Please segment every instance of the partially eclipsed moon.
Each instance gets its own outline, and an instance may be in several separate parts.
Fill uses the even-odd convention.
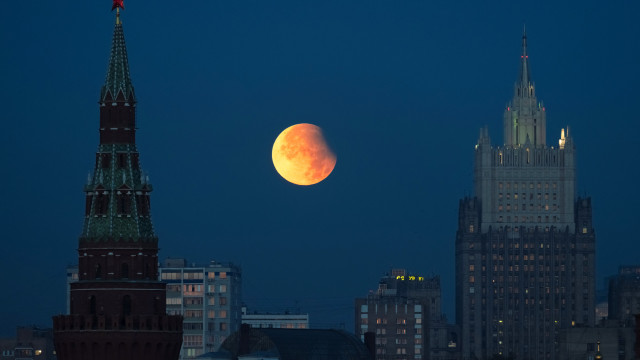
[[[323,180],[331,173],[335,166],[336,162],[336,157],[327,144],[319,127],[312,124],[301,123],[291,126],[282,131],[275,141],[272,150],[272,160],[277,171],[283,178],[292,183],[299,185],[313,185]]]

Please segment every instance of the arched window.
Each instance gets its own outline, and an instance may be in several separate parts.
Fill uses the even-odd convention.
[[[131,205],[130,204],[130,198],[128,194],[124,193],[118,195],[117,201],[117,206],[118,214],[128,214],[130,210]]]
[[[90,298],[89,305],[90,309],[89,310],[91,315],[95,315],[96,313],[96,300],[95,296],[92,295]]]
[[[96,265],[95,274],[95,278],[97,279],[101,279],[102,275],[101,274],[101,265],[99,264]]]
[[[129,295],[125,295],[123,298],[122,303],[122,312],[124,316],[127,316],[131,314],[131,307],[132,309],[131,299]]]
[[[161,304],[159,296],[154,299],[154,314],[157,315],[161,315]]]
[[[129,278],[129,267],[127,263],[122,263],[121,268],[121,278],[125,279]]]

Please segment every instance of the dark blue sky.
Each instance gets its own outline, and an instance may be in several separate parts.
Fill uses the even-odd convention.
[[[459,199],[472,191],[473,150],[480,126],[488,125],[494,145],[502,142],[502,110],[511,97],[518,71],[522,26],[526,22],[532,77],[547,108],[547,143],[556,144],[561,128],[569,124],[578,152],[578,190],[593,197],[599,284],[621,264],[638,263],[638,203],[640,103],[640,3],[636,1],[524,2],[335,0],[315,1],[127,1],[122,15],[132,77],[138,100],[138,144],[142,163],[154,186],[152,213],[161,248],[160,257],[185,257],[194,262],[231,261],[243,265],[245,303],[259,311],[299,305],[315,325],[344,323],[351,332],[353,299],[377,287],[378,278],[393,267],[404,267],[415,273],[441,275],[445,310],[454,321],[454,244]],[[18,324],[50,325],[50,316],[65,310],[65,267],[77,261],[76,247],[83,216],[83,184],[92,168],[98,141],[98,95],[105,76],[115,16],[108,0],[100,2],[16,1],[4,3],[0,34],[1,42],[0,133],[2,250],[0,254],[0,335],[11,335]],[[300,121],[320,125],[338,157],[336,168],[326,181],[311,187],[294,186],[279,177],[270,161],[271,145],[281,130]]]

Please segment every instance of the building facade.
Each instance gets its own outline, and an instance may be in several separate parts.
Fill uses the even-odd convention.
[[[573,360],[596,359],[596,354],[599,350],[604,359],[625,360],[632,360],[636,359],[634,350],[635,340],[635,334],[633,328],[619,326],[618,322],[605,320],[599,324],[596,328],[586,327],[573,327],[560,330],[559,343],[559,359],[566,360]]]
[[[475,196],[460,200],[458,229],[456,237],[456,320],[461,329],[463,359],[487,359],[497,356],[525,359],[558,359],[557,339],[559,330],[574,325],[594,326],[595,320],[595,236],[592,223],[590,198],[576,198],[575,148],[568,129],[561,131],[557,146],[546,145],[546,108],[536,97],[535,86],[530,77],[527,37],[523,34],[519,76],[514,87],[513,100],[505,107],[503,120],[504,146],[492,146],[487,128],[482,128],[475,149],[474,184]]]
[[[430,359],[430,337],[432,333],[445,344],[441,350],[454,349],[449,346],[448,330],[443,331],[441,326],[430,327],[432,318],[438,320],[442,319],[441,312],[441,300],[440,281],[438,277],[428,278],[408,274],[405,269],[393,269],[390,274],[381,278],[376,292],[372,292],[365,298],[359,298],[355,300],[355,333],[364,341],[366,332],[375,333],[375,355],[377,360],[394,359]],[[439,352],[439,356],[446,358],[445,354]]]
[[[242,307],[242,324],[246,324],[253,328],[272,328],[295,329],[309,329],[309,314],[292,314],[288,312],[283,314],[279,313],[265,313],[249,312],[246,307]]]
[[[50,328],[44,329],[31,326],[32,327],[17,327],[16,338],[10,338],[0,339],[0,360],[56,360],[56,354],[54,350],[53,337],[53,329]]]
[[[230,263],[224,264],[213,261],[206,265],[188,264],[185,259],[165,259],[160,268],[160,280],[166,284],[166,305],[167,313],[171,315],[182,315],[184,319],[183,326],[183,344],[180,353],[180,359],[191,359],[208,352],[216,351],[229,335],[239,330],[241,323],[242,311],[242,279],[240,267]]]
[[[621,266],[617,275],[609,278],[609,319],[616,320],[621,326],[632,327],[635,325],[635,315],[640,313],[640,266]]]
[[[166,288],[163,282],[158,281],[158,239],[154,232],[150,214],[150,194],[152,187],[141,168],[135,141],[136,124],[135,117],[136,100],[129,73],[128,59],[118,7],[107,74],[100,96],[99,144],[93,173],[84,189],[86,195],[84,223],[78,246],[78,281],[70,283],[69,314],[53,317],[55,349],[59,360],[100,359],[142,360],[177,359],[182,341],[182,316],[166,314]]]

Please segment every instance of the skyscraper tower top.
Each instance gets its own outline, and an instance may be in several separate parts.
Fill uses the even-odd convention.
[[[576,178],[575,149],[568,131],[561,131],[558,148],[546,145],[546,109],[536,98],[535,85],[530,78],[527,37],[525,32],[522,37],[520,72],[515,84],[512,100],[504,110],[504,146],[492,146],[487,128],[482,129],[475,149],[474,179],[475,197],[461,200],[456,245],[456,319],[462,330],[462,359],[489,358],[496,356],[529,359],[560,359],[557,344],[557,331],[577,323],[592,326],[595,322],[595,234],[592,224],[591,198],[576,198]]]
[[[514,86],[514,92],[512,100],[507,106],[504,113],[504,146],[520,147],[524,146],[531,147],[546,146],[546,110],[542,103],[538,103],[535,92],[535,84],[531,82],[531,75],[527,46],[527,39],[526,32],[523,32],[519,74],[518,78]]]

